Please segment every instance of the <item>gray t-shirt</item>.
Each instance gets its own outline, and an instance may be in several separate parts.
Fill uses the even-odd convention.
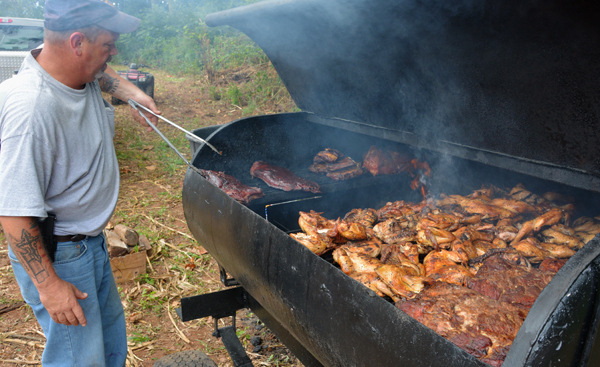
[[[113,143],[114,131],[114,109],[102,97],[98,82],[88,83],[83,90],[72,89],[57,81],[44,70],[30,53],[25,59],[18,75],[0,84],[0,216],[46,217],[49,211],[57,215],[55,235],[85,234],[98,235],[108,222],[114,210],[118,196],[119,178],[118,165]],[[40,50],[33,50],[36,55]]]

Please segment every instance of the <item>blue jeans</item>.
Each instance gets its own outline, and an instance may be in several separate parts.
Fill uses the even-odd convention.
[[[114,367],[124,366],[127,354],[127,344],[124,312],[112,272],[104,238],[101,234],[78,242],[59,242],[53,266],[58,276],[62,279],[75,285],[79,290],[88,294],[87,298],[79,301],[87,320],[87,326],[69,326],[58,324],[53,321],[40,301],[38,291],[23,267],[9,248],[9,257],[24,300],[30,305],[47,339],[42,358],[43,367],[58,366],[85,366]]]

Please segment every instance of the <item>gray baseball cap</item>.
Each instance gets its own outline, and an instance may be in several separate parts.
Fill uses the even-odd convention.
[[[95,25],[116,33],[129,33],[135,31],[141,22],[138,18],[128,15],[116,9],[109,1],[99,0],[46,0],[45,3],[44,25],[46,29],[53,31],[63,31],[82,28]]]

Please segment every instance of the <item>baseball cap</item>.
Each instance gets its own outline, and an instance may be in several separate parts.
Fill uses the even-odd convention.
[[[134,31],[139,25],[141,21],[137,18],[126,14],[118,10],[107,1],[101,0],[45,0],[44,26],[49,30],[54,31],[63,31],[81,28],[96,25],[113,32],[118,33],[129,33]]]

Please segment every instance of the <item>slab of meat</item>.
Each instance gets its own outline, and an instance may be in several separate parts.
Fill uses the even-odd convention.
[[[320,188],[318,184],[312,181],[299,177],[289,170],[284,168],[272,165],[262,161],[256,161],[252,166],[250,172],[253,177],[257,177],[263,180],[268,186],[286,191],[300,190],[315,193],[321,193]]]
[[[531,307],[543,289],[550,281],[555,273],[542,270],[528,266],[528,262],[519,254],[516,251],[504,253],[498,253],[487,258],[474,277],[467,279],[466,284],[467,287],[493,299],[509,303],[527,312]]]
[[[343,154],[338,151],[334,149],[329,148],[325,148],[325,150],[321,151],[314,157],[313,162],[316,163],[330,163],[334,162],[343,157]]]
[[[398,173],[398,167],[389,152],[381,150],[375,146],[371,146],[369,150],[365,155],[363,159],[363,167],[369,171],[374,176],[381,174],[393,174]]]
[[[228,175],[223,172],[220,172],[208,170],[202,170],[205,178],[211,183],[223,191],[229,196],[243,204],[246,204],[253,200],[264,196],[264,195],[261,189],[257,187],[252,187],[245,185],[233,176]]]
[[[309,168],[310,171],[318,174],[325,174],[330,178],[337,181],[350,179],[362,175],[364,172],[360,164],[355,161],[350,157],[345,157],[339,152],[329,148],[327,148],[323,151],[319,152],[319,154],[314,157],[314,162]],[[332,154],[332,152],[338,153],[336,155]]]
[[[412,299],[397,302],[396,306],[415,319],[477,358],[493,366],[501,366],[516,335],[526,316],[526,312],[509,304],[495,300],[462,286],[441,282],[436,282]]]

